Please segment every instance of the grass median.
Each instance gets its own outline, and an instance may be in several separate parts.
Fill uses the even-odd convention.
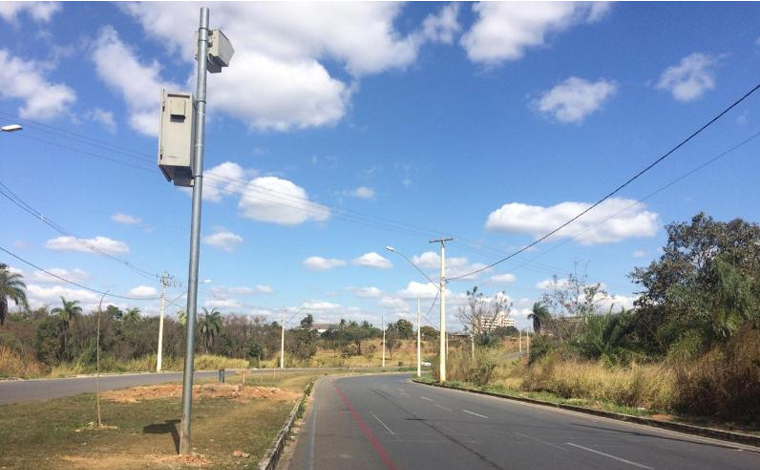
[[[270,374],[248,374],[242,388],[242,376],[232,376],[227,385],[218,385],[210,381],[199,382],[194,391],[192,440],[195,455],[181,458],[177,453],[181,393],[178,384],[141,387],[103,393],[101,399],[103,428],[93,425],[97,420],[95,394],[89,394],[40,402],[14,404],[0,406],[3,425],[0,429],[0,469],[121,469],[204,468],[225,469],[254,468],[267,450],[309,381],[318,374],[311,372],[280,372],[274,377]]]

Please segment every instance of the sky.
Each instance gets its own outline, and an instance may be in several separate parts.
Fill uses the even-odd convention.
[[[447,277],[459,277],[498,261],[572,218],[666,152],[756,85],[760,75],[760,4],[749,3],[228,3],[209,5],[212,28],[222,29],[236,51],[229,68],[208,77],[199,305],[278,321],[284,308],[294,323],[308,312],[319,322],[414,319],[417,297],[430,324],[437,325],[436,289],[399,252],[437,283],[440,247],[429,239],[454,237],[446,247]],[[0,3],[0,9],[0,125],[21,124],[25,130],[0,135],[0,188],[28,211],[0,196],[0,247],[67,280],[124,297],[105,300],[120,307],[137,306],[148,316],[159,313],[160,273],[170,273],[176,282],[167,289],[170,316],[184,306],[189,252],[190,193],[167,182],[156,165],[160,91],[194,92],[194,35],[198,22],[199,3]],[[512,300],[512,315],[522,328],[533,303],[552,287],[551,278],[578,271],[610,292],[604,305],[631,308],[638,288],[627,275],[659,257],[669,223],[687,221],[701,210],[719,220],[760,220],[758,140],[748,140],[760,130],[760,96],[753,95],[648,173],[556,235],[502,264],[447,284],[447,315],[457,329],[456,311],[474,285],[490,299],[501,291]],[[45,274],[2,251],[0,261],[24,275],[31,307],[56,306],[61,295],[94,309],[101,295]],[[691,171],[738,145],[699,171]]]

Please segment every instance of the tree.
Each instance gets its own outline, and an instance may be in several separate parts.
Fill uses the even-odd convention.
[[[68,301],[61,295],[62,307],[54,308],[51,313],[58,316],[61,321],[60,326],[61,330],[59,334],[60,342],[60,348],[59,357],[62,359],[69,359],[74,356],[70,346],[70,334],[71,326],[82,314],[82,309],[77,300]]]
[[[760,328],[760,225],[737,219],[727,222],[719,222],[700,212],[688,222],[667,224],[668,241],[660,258],[646,267],[637,267],[629,277],[644,288],[636,302],[637,311],[634,319],[636,335],[651,350],[660,354],[676,351],[687,354],[699,353],[717,343],[726,342],[745,322]]]
[[[183,327],[185,327],[187,322],[187,316],[186,311],[182,309],[177,311],[177,320],[179,324]]]
[[[9,269],[7,265],[0,263],[0,325],[1,327],[4,323],[9,310],[9,304],[12,300],[17,306],[21,306],[28,308],[27,300],[25,291],[26,287],[25,283],[21,280],[23,276],[17,273],[12,273]]]
[[[470,331],[477,336],[485,334],[496,325],[496,320],[502,316],[509,316],[510,314],[512,305],[510,299],[503,292],[499,292],[492,298],[486,298],[476,285],[472,290],[467,291],[468,300],[466,305],[459,308],[457,314],[458,318],[465,329]]]
[[[250,343],[248,348],[247,355],[249,359],[255,359],[256,361],[257,367],[260,367],[260,361],[263,356],[264,352],[264,348],[261,344],[254,341]]]
[[[437,340],[439,336],[438,331],[434,327],[428,326],[421,326],[420,331],[421,335],[421,339],[428,341]]]
[[[415,335],[414,327],[410,321],[403,319],[399,319],[393,326],[398,333],[399,337],[402,339],[409,339],[414,337]]]
[[[549,330],[558,339],[562,341],[577,335],[583,317],[598,314],[604,302],[609,296],[600,283],[587,284],[586,264],[575,263],[574,272],[568,274],[566,278],[562,279],[555,275],[551,279],[549,292],[544,293],[542,301],[552,313],[553,317],[549,323],[542,325],[545,332]]]
[[[542,327],[548,325],[551,320],[551,315],[548,308],[544,303],[540,302],[535,302],[533,305],[532,311],[527,317],[528,320],[532,320],[533,325],[533,329],[536,334],[541,334]]]
[[[129,323],[135,323],[142,318],[140,309],[136,307],[127,309],[122,318],[124,322]]]
[[[400,333],[395,324],[391,324],[386,332],[385,347],[391,361],[393,358],[393,352],[401,346]]]
[[[310,329],[312,326],[314,322],[314,318],[313,318],[312,314],[307,314],[300,322],[300,327],[303,329]]]
[[[222,322],[221,313],[215,308],[210,311],[204,307],[203,310],[204,312],[199,320],[198,327],[204,342],[204,348],[206,353],[209,353],[214,344],[214,341],[216,337],[220,332],[222,328]]]

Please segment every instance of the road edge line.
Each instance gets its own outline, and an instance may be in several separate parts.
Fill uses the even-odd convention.
[[[310,380],[301,397],[295,405],[289,415],[288,419],[285,424],[278,433],[274,441],[258,464],[258,470],[274,470],[278,464],[287,440],[293,425],[303,409],[306,400],[313,390],[316,378]]]
[[[654,420],[654,419],[631,415],[570,405],[549,402],[526,397],[520,397],[470,388],[466,388],[436,383],[430,383],[412,378],[412,381],[419,384],[442,388],[489,396],[543,406],[562,409],[632,423],[684,433],[719,440],[731,448],[730,444],[739,444],[751,446],[753,451],[760,452],[760,436],[701,427],[687,424]],[[738,448],[744,450],[749,450],[744,448]]]

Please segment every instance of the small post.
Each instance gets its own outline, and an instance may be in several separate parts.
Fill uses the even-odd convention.
[[[518,336],[519,352],[522,353],[522,330],[518,329]]]
[[[418,296],[417,301],[417,377],[421,377],[421,346],[420,313],[420,300]]]
[[[386,351],[385,353],[386,345],[386,334],[384,320],[384,315],[381,315],[381,322],[383,330],[382,349],[382,368],[385,368],[385,359]]]
[[[100,379],[100,348],[99,344],[100,334],[100,328],[102,308],[102,303],[105,297],[108,293],[108,291],[101,297],[98,309],[97,322],[96,352],[96,400],[97,414],[98,428],[102,427],[100,396],[99,377]]]
[[[280,368],[284,370],[284,353],[285,331],[285,310],[283,309],[282,319],[281,332],[281,345],[280,364]]]

